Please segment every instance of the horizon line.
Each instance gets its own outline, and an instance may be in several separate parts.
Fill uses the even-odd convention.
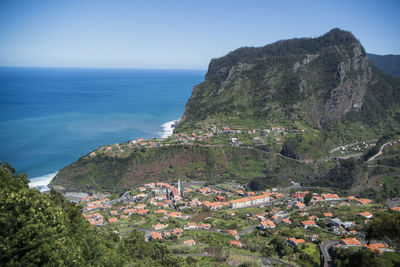
[[[175,70],[202,71],[206,71],[209,69],[207,68],[169,68],[149,67],[108,67],[104,66],[100,67],[90,67],[70,66],[25,66],[21,65],[21,66],[0,65],[0,68],[39,68],[60,69],[105,69],[126,70]]]

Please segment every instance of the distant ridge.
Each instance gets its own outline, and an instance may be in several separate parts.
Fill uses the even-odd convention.
[[[370,61],[375,65],[384,71],[385,73],[395,75],[399,77],[400,77],[400,55],[391,55],[393,54],[387,55],[381,55],[371,54],[367,53],[367,56]]]

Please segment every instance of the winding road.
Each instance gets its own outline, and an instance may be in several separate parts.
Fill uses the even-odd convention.
[[[338,243],[338,241],[334,240],[330,240],[332,241],[325,241],[320,244],[320,249],[324,259],[324,267],[328,267],[332,266],[332,259],[330,254],[329,253],[329,248]]]

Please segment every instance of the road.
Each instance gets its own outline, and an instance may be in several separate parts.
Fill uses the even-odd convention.
[[[324,263],[323,267],[328,267],[332,266],[332,260],[330,255],[329,252],[330,247],[338,243],[338,241],[334,240],[330,240],[332,241],[325,241],[321,243],[320,248],[322,255],[323,253]]]
[[[389,144],[387,143],[386,143],[382,145],[379,151],[379,152],[369,159],[368,158],[368,162],[373,160],[377,157],[382,154],[382,151],[385,146]]]

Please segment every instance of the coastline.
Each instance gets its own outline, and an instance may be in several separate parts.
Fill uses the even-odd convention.
[[[166,138],[172,135],[177,122],[179,122],[179,119],[175,120],[174,120],[163,123],[161,126],[164,129],[159,133],[161,136],[161,138]]]
[[[50,190],[48,186],[51,180],[55,177],[58,172],[58,171],[54,173],[52,173],[46,174],[42,176],[34,177],[29,180],[29,187],[38,189],[41,192],[45,192]],[[178,119],[176,120],[168,121],[162,124],[161,123],[162,131],[157,134],[159,134],[161,138],[166,138],[172,135],[177,122],[180,120]]]
[[[53,173],[52,173],[37,177],[34,177],[29,180],[29,184],[28,184],[30,188],[35,188],[39,190],[41,192],[49,191],[50,190],[48,186],[48,185],[52,179],[56,176],[57,172]]]

